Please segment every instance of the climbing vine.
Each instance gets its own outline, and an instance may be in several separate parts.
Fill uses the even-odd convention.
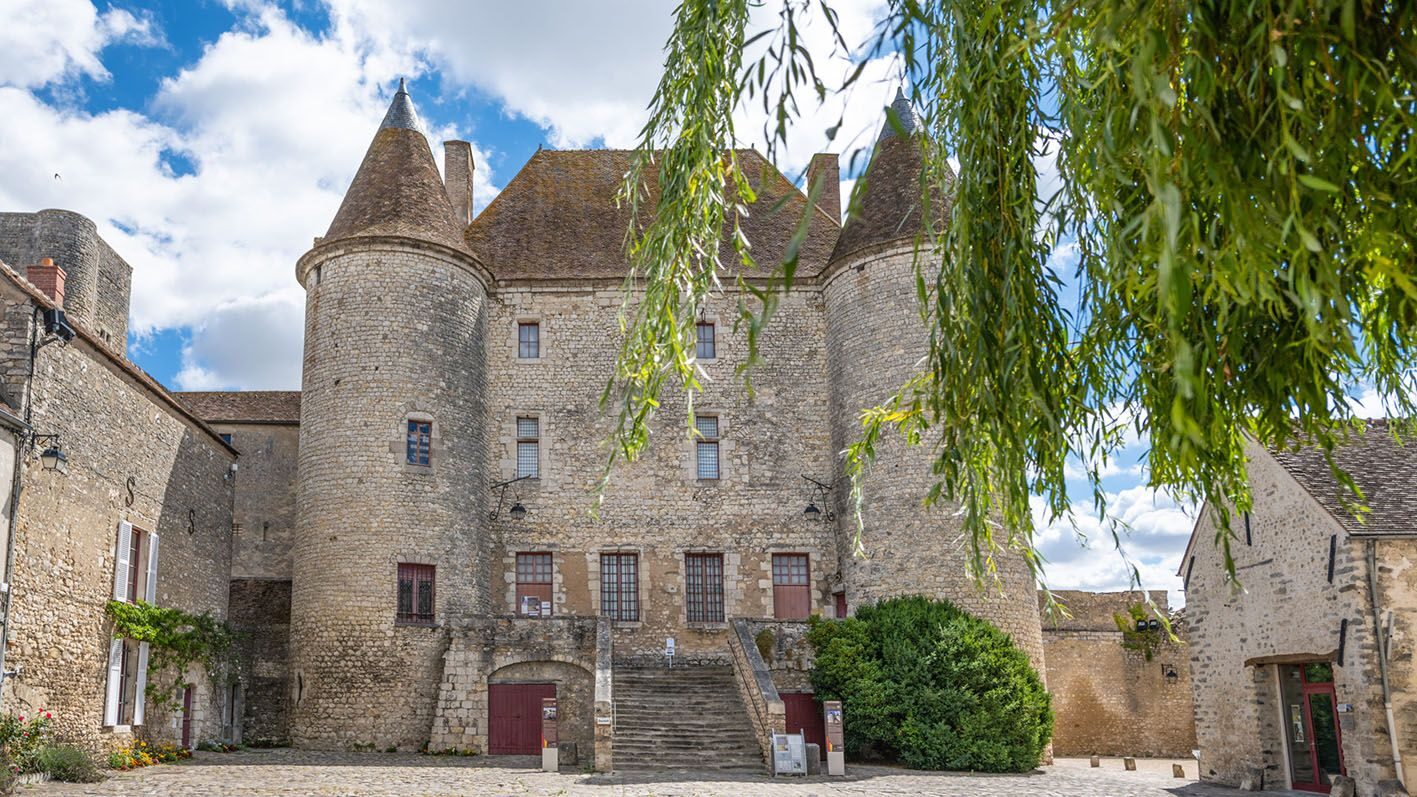
[[[193,614],[174,608],[156,606],[140,600],[131,603],[110,599],[105,610],[114,623],[114,636],[149,643],[147,697],[170,709],[180,707],[180,692],[185,682],[184,674],[192,664],[201,664],[215,683],[229,682],[235,678],[237,660],[235,645],[237,634],[226,622],[212,617],[209,613]],[[158,680],[164,671],[171,675],[170,681]]]
[[[1146,609],[1142,604],[1138,603],[1130,606],[1126,615],[1118,613],[1113,615],[1113,619],[1122,635],[1122,647],[1129,651],[1142,654],[1146,661],[1150,662],[1161,645],[1163,640],[1171,635],[1169,622],[1157,621],[1154,627]]]

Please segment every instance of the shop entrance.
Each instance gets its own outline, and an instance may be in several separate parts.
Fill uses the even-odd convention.
[[[1330,775],[1346,774],[1343,759],[1332,666],[1328,661],[1316,663],[1279,665],[1284,722],[1288,741],[1288,753],[1292,787],[1299,790],[1327,793],[1331,790]]]

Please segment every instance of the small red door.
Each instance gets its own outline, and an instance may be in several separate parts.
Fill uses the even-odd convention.
[[[191,748],[192,715],[194,687],[190,684],[185,686],[183,696],[181,727],[181,744],[183,748]]]
[[[495,755],[533,755],[541,753],[541,699],[557,697],[555,684],[539,683],[535,684],[494,684],[489,686],[489,730],[488,753]]]
[[[805,744],[818,744],[821,757],[825,759],[826,743],[824,720],[821,708],[812,693],[786,693],[779,693],[785,707],[787,733],[803,733]]]

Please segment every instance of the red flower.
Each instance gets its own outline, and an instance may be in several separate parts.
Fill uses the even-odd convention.
[[[18,719],[19,722],[24,722],[25,719],[24,716],[19,716]]]
[[[52,719],[52,714],[48,712],[45,712],[45,719]]]

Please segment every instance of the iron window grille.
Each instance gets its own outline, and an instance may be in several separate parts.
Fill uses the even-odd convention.
[[[431,463],[431,422],[409,420],[407,426],[407,464],[426,466]]]
[[[535,417],[517,417],[517,464],[516,477],[521,478],[539,478],[539,419]]]
[[[518,326],[518,358],[523,359],[536,359],[540,357],[540,347],[539,322],[520,322]]]
[[[695,428],[700,438],[696,442],[696,475],[699,480],[716,480],[720,478],[719,425],[717,416],[695,416]]]
[[[396,618],[398,622],[414,624],[432,624],[435,620],[434,600],[435,578],[435,566],[431,565],[400,563],[398,567],[397,611]]]
[[[716,359],[716,335],[715,324],[711,322],[698,322],[697,327],[697,338],[696,353],[698,359]]]
[[[614,621],[629,622],[639,621],[638,584],[638,558],[636,553],[601,553],[600,558],[601,592],[601,603],[602,615]]]
[[[721,554],[685,554],[686,590],[686,619],[692,623],[724,623],[724,608],[723,559]]]

